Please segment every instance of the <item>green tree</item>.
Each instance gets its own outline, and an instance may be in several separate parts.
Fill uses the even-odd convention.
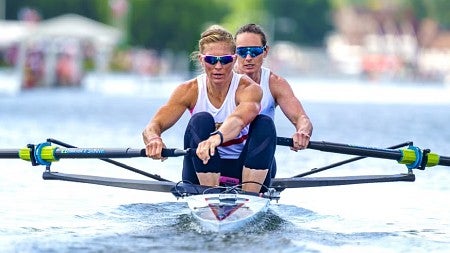
[[[325,34],[332,29],[332,25],[330,15],[330,9],[331,5],[329,0],[276,0],[278,1],[265,0],[265,9],[272,15],[272,40],[286,40],[301,44],[312,45],[322,45]]]
[[[443,28],[450,29],[450,15],[448,15],[450,8],[450,1],[446,0],[435,0],[431,1],[425,0],[411,0],[409,1],[405,1],[405,5],[413,9],[416,16],[421,19],[424,18],[430,18],[438,21]]]
[[[74,13],[88,17],[95,20],[103,22],[107,22],[108,17],[105,12],[105,8],[108,4],[108,0],[72,0],[68,1],[52,0],[6,0],[6,19],[14,20],[18,19],[18,14],[21,9],[25,7],[36,9],[40,14],[43,19],[46,19],[68,13]]]
[[[259,24],[266,28],[267,28],[270,23],[268,21],[269,17],[268,12],[265,8],[264,1],[258,0],[244,0],[246,1],[238,0],[222,0],[216,1],[222,5],[228,5],[229,11],[222,21],[223,25],[231,32],[234,34],[237,30],[241,26],[248,23],[254,23]]]
[[[219,9],[218,1],[214,1],[192,0],[188,1],[182,0],[171,0],[167,1],[153,0],[131,0],[132,9],[130,17],[129,33],[130,35],[130,43],[134,45],[138,45],[159,50],[163,50],[168,48],[176,51],[195,50],[201,31],[209,24],[216,23],[220,23],[221,21],[229,11],[227,5]]]

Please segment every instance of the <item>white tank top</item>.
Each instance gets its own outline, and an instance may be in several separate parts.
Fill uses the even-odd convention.
[[[263,91],[263,96],[261,102],[261,109],[260,114],[266,115],[270,117],[274,120],[275,111],[276,105],[275,101],[271,93],[269,85],[270,69],[262,67],[261,70],[261,74],[260,85]]]
[[[216,108],[210,101],[207,94],[206,74],[202,74],[197,77],[198,89],[198,96],[197,101],[194,107],[191,111],[191,115],[200,112],[209,112],[213,117],[217,127],[221,125],[228,116],[233,113],[236,107],[235,94],[239,84],[242,75],[233,72],[233,75],[231,83],[224,101],[220,108]],[[245,141],[248,135],[249,126],[247,125],[234,140],[222,144],[218,149],[220,157],[224,159],[237,159],[242,151],[245,144]]]

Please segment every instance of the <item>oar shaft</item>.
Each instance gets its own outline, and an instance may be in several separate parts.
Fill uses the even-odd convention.
[[[133,149],[129,148],[123,149],[110,149],[88,148],[57,148],[55,151],[55,158],[59,159],[62,158],[124,158],[143,157],[147,157],[145,149]],[[161,154],[164,157],[173,157],[184,156],[189,154],[189,150],[174,149],[170,149],[164,148]]]
[[[450,166],[450,157],[441,156],[432,152],[431,154],[429,150],[421,150],[417,147],[410,145],[407,149],[395,150],[379,148],[367,147],[320,141],[322,142],[310,141],[307,148],[326,152],[330,152],[344,154],[378,158],[395,160],[402,164],[406,164],[409,169],[416,168],[422,169],[433,166],[438,165]],[[293,138],[277,137],[277,145],[286,146],[293,146]]]
[[[328,142],[315,142],[313,141],[309,143],[308,148],[322,151],[327,152],[332,152],[353,155],[364,156],[368,156],[376,158],[382,158],[387,159],[398,160],[402,158],[402,154],[399,150],[395,150],[383,149],[367,147],[353,146],[345,144],[341,144]]]
[[[444,156],[440,156],[439,159],[439,163],[438,163],[439,165],[450,166],[450,157]]]
[[[134,149],[130,148],[122,149],[116,148],[118,149],[110,148],[106,149],[96,148],[56,148],[54,155],[56,159],[65,158],[124,158],[143,157],[147,157],[145,149]],[[171,149],[164,148],[161,153],[163,157],[173,157],[184,156],[189,154],[189,150]]]
[[[114,149],[108,148],[110,149],[94,148],[56,148],[54,152],[54,156],[56,159],[67,158],[123,158],[142,157],[146,157],[145,149],[133,149],[129,148],[123,149]]]
[[[316,168],[312,169],[309,171],[299,174],[293,177],[302,177],[320,172],[333,168],[346,164],[357,161],[368,157],[366,156],[359,156],[355,157],[338,162],[319,168]],[[403,147],[410,145],[412,145],[412,142],[406,142],[388,147],[388,149],[395,149]]]
[[[17,149],[4,149],[0,150],[0,159],[16,159],[20,158],[19,155],[19,150]]]
[[[98,159],[119,158],[123,158],[146,157],[146,153],[145,149],[119,148],[64,148],[51,146],[49,142],[36,145],[28,145],[28,147],[20,149],[0,149],[0,158],[13,159],[22,159],[27,161],[31,161],[34,165],[48,165],[52,162],[65,158],[87,158],[85,159],[93,158]],[[174,157],[183,156],[191,154],[194,151],[190,149],[183,150],[177,149],[162,149],[162,157]]]
[[[147,172],[133,167],[115,160],[107,158],[101,158],[100,160],[120,167],[128,170],[148,177],[159,181],[170,181],[158,175],[150,173]],[[59,140],[57,140],[52,138],[48,138],[47,141],[51,143],[54,143],[61,146],[68,148],[77,148],[77,147]]]
[[[399,160],[403,157],[401,151],[397,150],[385,149],[366,147],[357,146],[321,141],[320,142],[314,141],[310,141],[307,148],[327,152],[339,153],[343,154],[363,156],[378,158],[390,159],[395,160]],[[286,146],[293,146],[293,140],[290,138],[281,137],[277,137],[277,145]]]

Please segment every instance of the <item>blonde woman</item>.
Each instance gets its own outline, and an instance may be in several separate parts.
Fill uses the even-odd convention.
[[[199,50],[193,54],[202,67],[204,72],[196,77],[183,83],[177,87],[165,105],[160,108],[143,131],[143,138],[148,156],[154,159],[164,159],[161,155],[162,148],[165,147],[161,134],[175,124],[187,109],[192,114],[184,135],[184,148],[196,148],[196,154],[184,158],[182,180],[207,186],[216,186],[222,184],[242,184],[242,189],[251,192],[264,192],[270,184],[270,170],[276,145],[276,135],[274,123],[270,117],[259,115],[262,92],[260,86],[249,77],[235,73],[233,69],[236,59],[235,51],[236,47],[233,35],[220,26],[214,25],[202,33],[198,44]]]

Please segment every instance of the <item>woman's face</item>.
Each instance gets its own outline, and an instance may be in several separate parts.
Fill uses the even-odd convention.
[[[267,55],[268,49],[267,47],[262,54],[253,57],[249,54],[246,55],[246,57],[238,56],[237,59],[237,67],[240,73],[244,73],[250,75],[260,70],[260,69],[263,64],[264,59]],[[260,34],[250,33],[247,32],[237,35],[236,40],[236,44],[237,48],[244,47],[263,47]]]
[[[224,42],[212,42],[214,43],[204,44],[203,50],[199,56],[200,61],[210,82],[217,85],[227,85],[231,82],[232,74],[233,67],[236,60],[235,52],[232,49],[231,44]]]

